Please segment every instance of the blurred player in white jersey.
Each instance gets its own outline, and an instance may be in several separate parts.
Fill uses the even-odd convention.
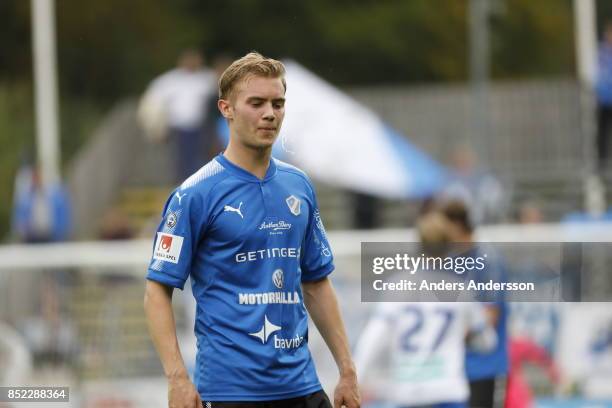
[[[355,355],[358,374],[366,391],[374,391],[376,398],[400,407],[421,407],[454,408],[467,407],[469,388],[465,372],[465,355],[466,345],[482,350],[494,348],[496,341],[495,331],[488,325],[483,305],[479,303],[444,303],[421,302],[397,303],[381,303],[361,335]],[[419,233],[424,244],[442,244],[447,241],[445,232],[446,219],[438,213],[429,213],[419,223]],[[370,390],[367,380],[368,374],[379,361],[389,359],[385,377],[378,390]]]

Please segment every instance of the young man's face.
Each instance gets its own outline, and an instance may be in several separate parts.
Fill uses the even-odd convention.
[[[279,133],[284,118],[285,90],[280,78],[269,78],[258,76],[249,76],[238,83],[226,107],[222,109],[224,116],[230,120],[230,126],[233,136],[240,144],[253,149],[262,149],[271,148]]]

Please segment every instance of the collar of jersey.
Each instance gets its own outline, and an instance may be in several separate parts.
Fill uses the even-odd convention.
[[[260,179],[256,176],[250,172],[242,168],[231,162],[221,153],[215,159],[228,171],[234,175],[246,181],[253,182],[265,182],[271,179],[276,175],[277,169],[276,165],[273,159],[271,159],[265,176],[263,179]]]

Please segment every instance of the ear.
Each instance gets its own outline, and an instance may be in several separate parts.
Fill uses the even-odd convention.
[[[233,109],[230,104],[229,100],[219,99],[218,102],[218,108],[221,113],[225,118],[229,120],[233,119]]]

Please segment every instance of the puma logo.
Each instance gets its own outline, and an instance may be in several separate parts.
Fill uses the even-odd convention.
[[[181,196],[179,192],[175,192],[175,195],[178,199],[179,205],[181,205],[181,202],[182,198],[186,196],[186,193],[185,193],[182,195]]]
[[[224,211],[227,212],[227,211],[231,212],[235,212],[243,219],[244,219],[243,215],[241,211],[242,202],[241,201],[238,207],[238,208],[231,207],[230,205],[225,205],[224,207]]]

